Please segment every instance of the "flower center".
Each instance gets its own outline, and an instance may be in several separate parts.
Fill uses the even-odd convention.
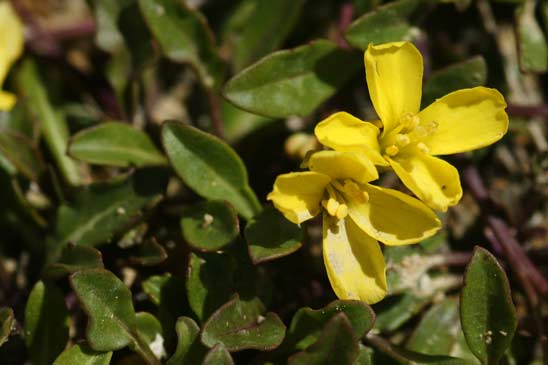
[[[343,195],[344,194],[348,197],[361,203],[365,203],[369,200],[369,196],[367,192],[362,190],[357,183],[350,179],[345,179],[342,181],[338,180],[334,180],[329,184],[327,185],[324,199],[321,202],[322,207],[326,210],[329,215],[337,218],[338,219],[344,219],[348,214],[348,207],[345,202]]]
[[[396,128],[386,135],[381,138],[380,145],[382,153],[387,156],[392,157],[412,148],[417,149],[423,153],[429,153],[429,148],[423,141],[426,137],[432,135],[436,130],[438,125],[434,120],[426,124],[421,122],[417,114],[409,113],[405,113],[400,119]]]

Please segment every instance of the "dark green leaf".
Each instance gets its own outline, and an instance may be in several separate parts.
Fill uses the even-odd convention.
[[[31,141],[23,135],[7,131],[0,132],[0,154],[4,155],[24,176],[31,180],[37,181],[44,168],[44,165]]]
[[[426,296],[420,296],[411,292],[406,292],[406,293],[388,298],[375,307],[375,311],[378,313],[374,327],[381,331],[394,331],[422,310],[432,299],[430,295]]]
[[[232,242],[239,235],[239,223],[237,213],[231,205],[223,201],[204,201],[189,207],[187,211],[183,213],[181,221],[182,234],[186,241],[194,248],[203,251],[217,251]]]
[[[260,211],[260,205],[254,193],[248,185],[247,171],[239,156],[227,145],[217,138],[190,126],[175,122],[168,122],[163,125],[162,133],[163,145],[172,165],[177,173],[189,187],[205,198],[212,199],[221,199],[230,202],[234,207],[247,220]]]
[[[150,298],[154,304],[159,305],[161,301],[161,293],[163,288],[171,278],[171,273],[167,273],[161,276],[159,275],[152,276],[150,277],[142,283],[143,290]]]
[[[525,1],[516,11],[517,37],[520,68],[525,72],[544,72],[548,71],[548,47],[547,40],[539,24],[536,19],[536,1]]]
[[[229,351],[238,351],[246,349],[255,349],[263,351],[274,349],[280,345],[285,335],[285,327],[283,323],[276,314],[271,312],[264,314],[264,307],[258,298],[247,300],[241,300],[237,294],[231,300],[216,311],[208,320],[204,325],[200,340],[208,347],[212,347],[221,342]]]
[[[115,52],[125,46],[124,38],[118,28],[118,20],[121,12],[130,4],[132,0],[120,0],[116,1],[102,0],[95,0],[93,3],[96,22],[97,24],[97,31],[95,35],[95,42],[101,49],[107,52]]]
[[[137,171],[127,179],[119,180],[110,183],[91,185],[79,193],[73,203],[69,205],[62,205],[58,208],[55,232],[49,243],[53,248],[59,249],[68,242],[79,245],[94,246],[109,241],[113,235],[140,219],[142,209],[159,201],[166,189],[167,183],[167,175],[164,169],[145,169]]]
[[[135,248],[135,251],[130,258],[130,260],[140,265],[147,266],[154,266],[159,264],[163,262],[167,258],[167,254],[163,246],[158,243],[154,238],[151,238],[146,240]]]
[[[136,319],[131,294],[128,288],[111,272],[103,269],[78,271],[70,277],[71,284],[89,317],[86,334],[90,346],[96,351],[111,351],[120,349],[135,341]]]
[[[464,279],[464,286],[461,293],[460,309],[461,321],[464,334],[470,349],[484,365],[494,365],[498,364],[504,353],[511,343],[517,325],[516,312],[511,298],[508,280],[504,271],[494,257],[486,249],[476,246],[473,257],[467,267]]]
[[[226,348],[220,343],[216,344],[206,355],[201,365],[234,365],[234,362],[230,354]]]
[[[425,84],[423,89],[422,104],[425,107],[429,105],[435,100],[451,92],[461,89],[474,87],[484,85],[487,78],[487,67],[483,56],[477,56],[463,62],[451,65],[445,68],[432,73]]]
[[[76,162],[67,156],[66,152],[69,136],[69,132],[66,119],[63,114],[52,105],[49,99],[48,92],[37,67],[34,62],[30,60],[26,60],[21,69],[18,80],[21,94],[27,98],[28,108],[31,114],[40,124],[41,130],[47,145],[54,159],[66,182],[72,185],[79,185],[81,182],[81,177]]]
[[[360,343],[359,346],[359,352],[357,357],[353,364],[354,365],[373,365],[373,350],[370,348],[365,346]]]
[[[61,256],[57,262],[47,267],[46,272],[47,275],[53,277],[58,277],[78,271],[86,269],[97,268],[103,268],[103,265],[101,252],[92,247],[80,246],[69,244],[63,248]]]
[[[232,50],[232,57],[234,68],[238,71],[278,48],[294,27],[299,17],[305,0],[279,0],[275,1],[263,0],[245,0],[240,2],[225,27],[225,41]]]
[[[288,361],[288,365],[326,365],[331,364],[352,365],[357,357],[359,352],[358,341],[354,332],[353,332],[351,323],[344,313],[338,313],[331,318],[327,324],[318,340],[304,351],[291,356]]]
[[[25,322],[24,331],[26,344],[29,351],[29,355],[33,365],[50,365],[63,350],[67,344],[69,333],[69,319],[68,312],[65,306],[64,297],[60,289],[50,283],[45,283],[40,281],[35,284],[28,299],[25,310]]]
[[[52,365],[109,365],[112,356],[112,352],[102,352],[96,351],[92,349],[84,342],[76,344],[62,352]]]
[[[235,267],[235,263],[230,256],[218,254],[203,254],[199,255],[191,253],[189,259],[189,264],[186,288],[187,290],[187,295],[190,306],[200,321],[204,321],[221,305],[227,302],[233,292],[233,278]]]
[[[331,303],[322,309],[314,310],[310,308],[301,308],[294,316],[289,327],[286,340],[283,348],[288,347],[303,350],[318,340],[321,335],[322,331],[330,319],[339,313],[343,313],[350,321],[353,333],[359,338],[363,337],[372,327],[375,320],[375,315],[371,308],[363,302],[350,300],[338,300]]]
[[[339,49],[335,44],[325,40],[320,40],[315,42],[289,50],[276,52],[266,57],[233,77],[225,86],[224,95],[230,102],[243,109],[254,113],[271,117],[306,116],[338,90],[359,68],[361,58],[356,54]]]
[[[355,20],[347,29],[345,33],[345,37],[349,44],[357,48],[364,50],[368,47],[370,43],[376,44],[413,39],[417,30],[409,23],[409,18],[418,11],[423,0],[399,0],[379,7]]]
[[[255,114],[246,112],[241,109],[236,107],[227,101],[223,99],[221,108],[222,118],[224,125],[224,135],[227,141],[233,143],[238,141],[253,132],[276,121],[275,119],[265,117]]]
[[[2,346],[8,339],[11,333],[14,328],[16,322],[12,308],[6,307],[2,307],[0,310],[0,346]]]
[[[172,357],[166,362],[166,365],[187,365],[198,364],[206,351],[205,347],[200,343],[199,336],[200,329],[196,323],[191,318],[185,317],[181,317],[177,319],[176,330],[178,338],[178,341],[176,350]]]
[[[136,314],[136,324],[137,332],[140,337],[149,347],[151,351],[155,354],[157,358],[161,358],[166,356],[164,345],[164,340],[162,336],[162,327],[158,319],[151,314],[147,312],[140,312]]]
[[[302,245],[303,233],[301,228],[285,219],[276,209],[271,208],[267,208],[251,219],[245,229],[245,236],[248,244],[249,254],[254,264],[258,264],[267,261],[288,255],[299,249]]]
[[[459,323],[459,314],[458,301],[451,299],[447,299],[442,302],[438,303],[433,306],[425,313],[420,322],[407,342],[406,348],[410,350],[426,354],[437,355],[451,354],[458,340],[458,334],[461,330]]]
[[[90,163],[111,166],[129,167],[134,166],[140,167],[140,166],[163,165],[167,162],[165,158],[154,145],[147,134],[132,127],[126,123],[116,122],[106,122],[91,128],[83,130],[73,136],[70,141],[68,151],[71,156],[77,159]]]
[[[213,36],[208,27],[206,19],[197,11],[191,9],[183,2],[175,0],[139,0],[141,11],[149,28],[160,45],[166,57],[175,62],[190,63],[197,71],[205,86],[216,88],[220,85],[224,74],[224,66],[215,46]]]

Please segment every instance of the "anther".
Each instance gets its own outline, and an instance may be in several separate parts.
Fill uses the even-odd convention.
[[[406,134],[397,134],[395,138],[397,146],[401,148],[402,148],[406,146],[410,143],[410,137]]]
[[[392,145],[385,148],[385,153],[389,156],[394,156],[398,154],[399,150],[399,149],[396,145]]]
[[[417,145],[417,148],[423,153],[427,154],[429,153],[429,149],[423,142],[419,142]]]
[[[348,208],[346,204],[340,204],[337,209],[335,214],[338,219],[342,219],[346,217],[348,214]]]
[[[361,194],[362,194],[363,202],[365,203],[369,201],[369,196],[368,192],[364,191],[362,191]]]
[[[333,216],[337,214],[336,213],[338,209],[340,204],[334,199],[333,198],[329,198],[325,207],[329,214]]]
[[[369,197],[368,198],[367,192],[363,192],[360,188],[359,185],[354,182],[350,180],[345,180],[344,185],[344,192],[348,194],[351,197],[361,203],[363,203],[367,202]]]

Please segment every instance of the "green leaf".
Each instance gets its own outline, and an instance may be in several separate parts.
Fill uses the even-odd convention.
[[[218,307],[227,302],[233,292],[233,286],[235,263],[229,255],[213,254],[199,254],[191,253],[189,259],[189,267],[186,285],[188,301],[191,308],[198,318],[202,322],[210,316]]]
[[[233,241],[239,235],[239,223],[237,214],[233,207],[224,201],[204,201],[189,207],[187,211],[183,213],[181,221],[181,227],[183,236],[190,246],[201,251],[216,251],[224,247]]]
[[[247,171],[239,156],[225,143],[213,136],[197,129],[177,122],[166,122],[162,129],[162,137],[164,148],[175,171],[191,189],[200,195],[208,199],[220,199],[228,201],[247,220],[260,211],[260,205],[254,193],[248,185]]]
[[[461,292],[460,303],[460,312],[463,331],[470,349],[484,365],[497,365],[511,343],[517,324],[516,311],[512,302],[508,280],[504,271],[494,257],[486,249],[476,246],[474,250],[474,255],[467,267],[464,278],[464,286]]]
[[[101,252],[92,247],[80,246],[69,244],[63,248],[61,256],[57,262],[48,266],[45,273],[50,277],[56,278],[82,270],[96,268],[103,268],[103,265]]]
[[[187,365],[198,364],[203,357],[207,349],[200,343],[199,336],[200,329],[196,323],[191,318],[185,317],[181,317],[177,319],[176,328],[178,339],[177,347],[175,352],[171,358],[166,363],[166,365]]]
[[[370,43],[376,44],[406,40],[411,40],[416,36],[417,30],[409,23],[409,18],[419,10],[423,0],[400,0],[378,7],[372,11],[365,14],[353,22],[347,29],[344,35],[349,44],[357,48],[364,50],[368,47]]]
[[[120,14],[133,0],[120,0],[116,1],[102,0],[96,0],[93,2],[95,19],[97,24],[97,30],[95,36],[95,42],[101,49],[107,52],[114,52],[125,47],[124,37],[119,30],[117,25]]]
[[[63,351],[52,365],[109,365],[112,356],[112,352],[102,352],[93,350],[84,342],[75,345]]]
[[[28,109],[35,120],[39,122],[41,131],[45,139],[47,145],[52,155],[66,182],[73,186],[81,184],[81,178],[76,162],[67,156],[66,152],[69,136],[69,132],[66,119],[63,114],[52,105],[45,84],[35,63],[28,59],[23,64],[18,77],[20,93],[27,98]]]
[[[351,323],[344,313],[338,313],[331,318],[325,327],[319,339],[304,351],[291,356],[288,360],[288,365],[312,365],[329,364],[352,365],[357,357],[359,352],[358,340],[352,329]]]
[[[375,307],[375,311],[378,313],[374,327],[381,331],[393,331],[397,329],[422,310],[432,299],[431,295],[426,296],[422,296],[408,291],[401,295],[390,297],[385,300]]]
[[[451,92],[461,89],[474,87],[484,85],[487,78],[487,67],[484,59],[481,55],[475,57],[460,63],[453,64],[445,68],[432,73],[424,85],[422,99],[422,104],[425,108],[437,99]]]
[[[134,128],[126,123],[118,122],[106,122],[81,131],[73,136],[69,143],[68,153],[75,158],[89,163],[110,166],[128,167],[135,166],[139,167],[144,166],[163,165],[167,162],[165,158],[154,145],[147,134]]]
[[[146,240],[135,248],[135,252],[130,256],[130,260],[133,262],[143,266],[154,266],[159,264],[166,260],[168,256],[163,246],[158,243],[155,238],[151,238]]]
[[[117,233],[138,221],[141,216],[141,210],[158,202],[167,188],[167,175],[164,169],[144,169],[137,171],[126,179],[121,179],[105,184],[92,185],[82,190],[76,197],[72,204],[60,206],[57,213],[55,232],[48,242],[56,251],[69,242],[78,245],[94,246],[108,241]]]
[[[204,325],[201,335],[201,340],[207,347],[212,347],[221,342],[228,351],[240,351],[246,349],[255,349],[263,351],[271,350],[277,347],[282,343],[285,333],[285,327],[283,323],[276,314],[271,312],[264,314],[264,307],[258,298],[246,300],[241,300],[237,294],[231,300],[216,311],[208,320]]]
[[[2,307],[0,310],[0,346],[7,342],[10,335],[16,323],[15,317],[12,309],[8,307]]]
[[[325,307],[317,310],[309,308],[302,308],[297,311],[292,320],[284,343],[284,347],[291,347],[299,350],[303,350],[315,342],[320,338],[322,331],[329,321],[335,316],[340,313],[344,313],[345,317],[350,320],[353,333],[359,338],[363,337],[372,327],[375,320],[375,315],[371,308],[363,302],[352,300],[336,300]]]
[[[234,361],[225,346],[220,343],[212,348],[206,355],[201,365],[234,365]]]
[[[35,284],[28,299],[25,310],[25,324],[24,328],[25,342],[29,351],[29,355],[33,365],[50,365],[63,350],[67,344],[69,333],[69,318],[62,291],[52,284],[40,281]]]
[[[234,143],[244,138],[256,130],[276,122],[276,119],[268,118],[255,114],[246,112],[241,109],[236,107],[227,101],[223,99],[221,107],[222,118],[224,126],[224,135],[227,141],[231,143]]]
[[[162,327],[160,323],[157,318],[153,315],[147,312],[140,312],[136,314],[136,324],[137,332],[142,340],[147,344],[150,349],[155,355],[158,359],[166,356],[164,345],[164,340],[162,336]]]
[[[358,355],[353,364],[354,365],[373,365],[373,357],[374,351],[370,348],[365,346],[360,343],[359,346],[359,351]]]
[[[306,116],[327,99],[337,92],[340,87],[356,73],[361,63],[361,57],[354,53],[339,49],[334,43],[324,40],[319,40],[312,43],[292,49],[272,53],[233,77],[226,85],[224,89],[224,95],[229,101],[242,109],[258,114],[271,117]]]
[[[525,72],[544,72],[548,71],[548,47],[547,40],[539,24],[536,19],[536,14],[535,9],[537,1],[528,0],[518,7],[515,14],[518,46],[519,62],[521,70]]]
[[[458,301],[451,299],[447,299],[434,305],[426,312],[408,340],[406,346],[407,349],[425,354],[438,355],[448,354],[452,352],[458,340],[458,334],[461,330],[459,323],[459,312]]]
[[[4,131],[0,133],[0,154],[4,155],[17,169],[21,173],[30,180],[37,181],[39,177],[44,169],[44,164],[32,143],[27,137],[21,134],[8,131]]]
[[[254,264],[258,264],[267,261],[288,255],[298,250],[302,245],[303,233],[301,228],[285,219],[276,209],[271,208],[267,208],[251,219],[245,229],[245,236],[248,244],[249,254]]]
[[[240,2],[225,26],[225,42],[232,50],[232,57],[234,69],[238,71],[278,48],[293,29],[299,17],[305,1],[301,0],[280,0],[276,1],[262,0],[245,0]]]
[[[205,86],[215,88],[219,87],[224,75],[224,65],[215,46],[212,33],[208,27],[206,18],[197,11],[191,9],[183,2],[175,0],[139,0],[140,9],[146,22],[166,57],[175,62],[189,63],[195,68]]]
[[[163,275],[155,275],[150,277],[142,283],[143,290],[149,297],[154,304],[159,305],[161,301],[162,290],[164,287],[172,277],[170,273],[166,273]]]
[[[131,293],[127,287],[111,272],[103,269],[93,269],[76,272],[70,278],[71,284],[89,318],[86,333],[90,346],[97,351],[111,351],[120,349],[133,342],[136,330],[136,320]]]

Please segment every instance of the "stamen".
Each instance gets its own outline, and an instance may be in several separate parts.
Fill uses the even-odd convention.
[[[421,139],[427,136],[428,134],[428,132],[423,126],[419,125],[414,130],[415,135],[420,139]]]
[[[435,121],[434,120],[430,122],[429,122],[426,128],[428,135],[434,134],[437,129],[439,124]]]
[[[403,126],[405,130],[409,132],[414,130],[419,124],[420,120],[418,116],[412,113],[406,113],[402,116],[401,121],[401,123]]]
[[[410,143],[410,137],[406,134],[397,134],[395,138],[397,146],[401,148],[402,148],[406,146]]]
[[[369,196],[368,192],[364,191],[361,192],[362,196],[363,202],[366,203],[369,201]]]
[[[346,217],[348,214],[348,208],[346,204],[340,204],[336,212],[336,216],[338,219],[342,219]]]
[[[351,197],[361,203],[366,203],[368,199],[367,195],[364,200],[364,195],[358,184],[351,180],[345,180],[344,183],[343,191]]]
[[[392,145],[385,148],[385,152],[387,155],[392,157],[393,156],[397,155],[399,151],[399,149],[396,145]]]
[[[429,149],[423,142],[419,142],[417,145],[417,148],[423,153],[427,154],[429,153]]]

